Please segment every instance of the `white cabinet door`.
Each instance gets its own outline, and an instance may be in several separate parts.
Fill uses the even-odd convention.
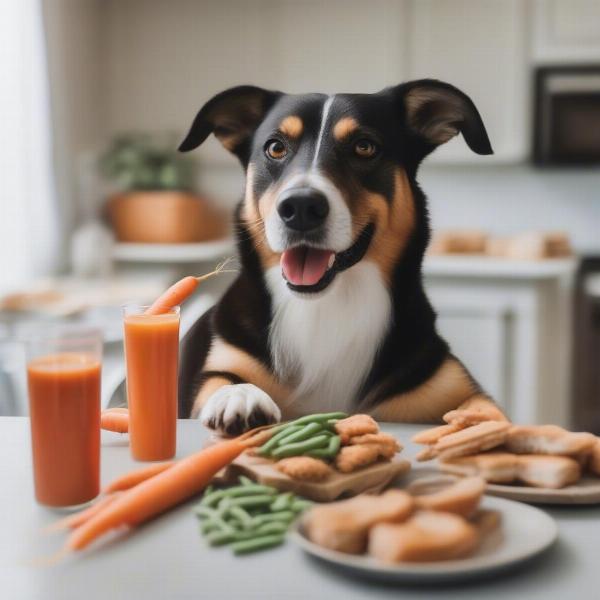
[[[533,56],[535,61],[539,63],[548,63],[582,61],[590,62],[600,60],[600,0],[536,0],[534,5],[533,22],[534,29],[533,42]]]
[[[470,96],[480,111],[490,137],[496,157],[483,159],[471,153],[460,136],[437,150],[430,160],[441,163],[496,161],[500,162],[517,160],[526,157],[528,146],[528,120],[527,23],[527,3],[517,0],[415,0],[410,4],[408,33],[409,37],[409,78],[433,77],[454,84]]]

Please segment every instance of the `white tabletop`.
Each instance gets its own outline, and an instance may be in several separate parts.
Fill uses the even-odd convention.
[[[548,511],[559,522],[559,542],[542,556],[514,571],[493,579],[461,585],[434,587],[424,582],[417,587],[393,587],[353,578],[308,558],[290,542],[280,548],[244,557],[234,557],[227,548],[215,549],[207,547],[201,537],[189,503],[176,509],[114,542],[108,541],[77,557],[72,557],[55,567],[41,567],[28,564],[36,557],[52,554],[63,543],[63,535],[42,535],[41,528],[57,519],[57,514],[34,504],[31,474],[28,419],[23,417],[0,417],[0,598],[36,600],[152,599],[171,600],[182,598],[207,599],[310,599],[409,598],[525,598],[542,600],[597,597],[600,584],[600,507],[553,508]],[[127,446],[127,437],[103,432],[102,463],[102,484],[134,467]],[[178,455],[182,456],[202,446],[207,434],[197,421],[180,421],[178,427]],[[396,435],[406,446],[404,456],[413,457],[417,449],[408,440],[420,426],[395,425],[382,428]]]

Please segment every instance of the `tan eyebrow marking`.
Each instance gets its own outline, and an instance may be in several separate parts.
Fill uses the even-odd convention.
[[[354,131],[358,128],[359,125],[355,119],[351,117],[344,117],[337,122],[334,127],[333,132],[334,136],[336,140],[340,141],[347,137]]]
[[[283,119],[279,126],[279,131],[283,134],[290,138],[295,139],[299,138],[302,134],[303,130],[303,123],[299,116],[294,115],[290,115]]]

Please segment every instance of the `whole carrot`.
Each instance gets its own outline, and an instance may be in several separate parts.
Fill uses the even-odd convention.
[[[228,465],[248,447],[248,442],[237,437],[211,446],[179,461],[170,468],[124,492],[119,498],[84,523],[69,536],[66,546],[67,550],[76,551],[81,550],[107,532],[125,526],[134,526],[147,520],[186,500],[206,487],[217,472]]]
[[[101,412],[100,423],[102,429],[119,433],[127,433],[129,428],[129,416],[128,411],[122,412],[115,409],[109,409]]]
[[[175,464],[172,460],[167,462],[152,464],[148,466],[126,474],[112,481],[103,492],[108,494],[119,491],[123,491],[131,488],[148,479],[155,476],[169,468]]]
[[[200,282],[214,275],[225,272],[231,272],[231,270],[226,270],[225,268],[231,259],[228,259],[222,263],[213,271],[207,274],[200,276],[187,276],[175,283],[156,299],[154,303],[145,311],[145,314],[152,315],[157,315],[166,313],[182,303],[190,296],[191,296],[198,286]]]
[[[68,516],[52,524],[44,530],[47,532],[52,532],[68,528],[73,529],[77,528],[115,500],[119,495],[119,493],[114,493],[103,497],[87,508],[76,513]]]

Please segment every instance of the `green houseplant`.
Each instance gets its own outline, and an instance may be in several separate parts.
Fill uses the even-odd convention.
[[[102,156],[99,163],[101,172],[115,190],[108,201],[108,211],[117,239],[124,242],[161,243],[190,243],[222,237],[226,232],[225,220],[222,214],[214,209],[207,201],[194,193],[196,174],[196,165],[190,158],[182,155],[176,151],[176,137],[171,135],[155,136],[147,134],[129,134],[116,137]]]

